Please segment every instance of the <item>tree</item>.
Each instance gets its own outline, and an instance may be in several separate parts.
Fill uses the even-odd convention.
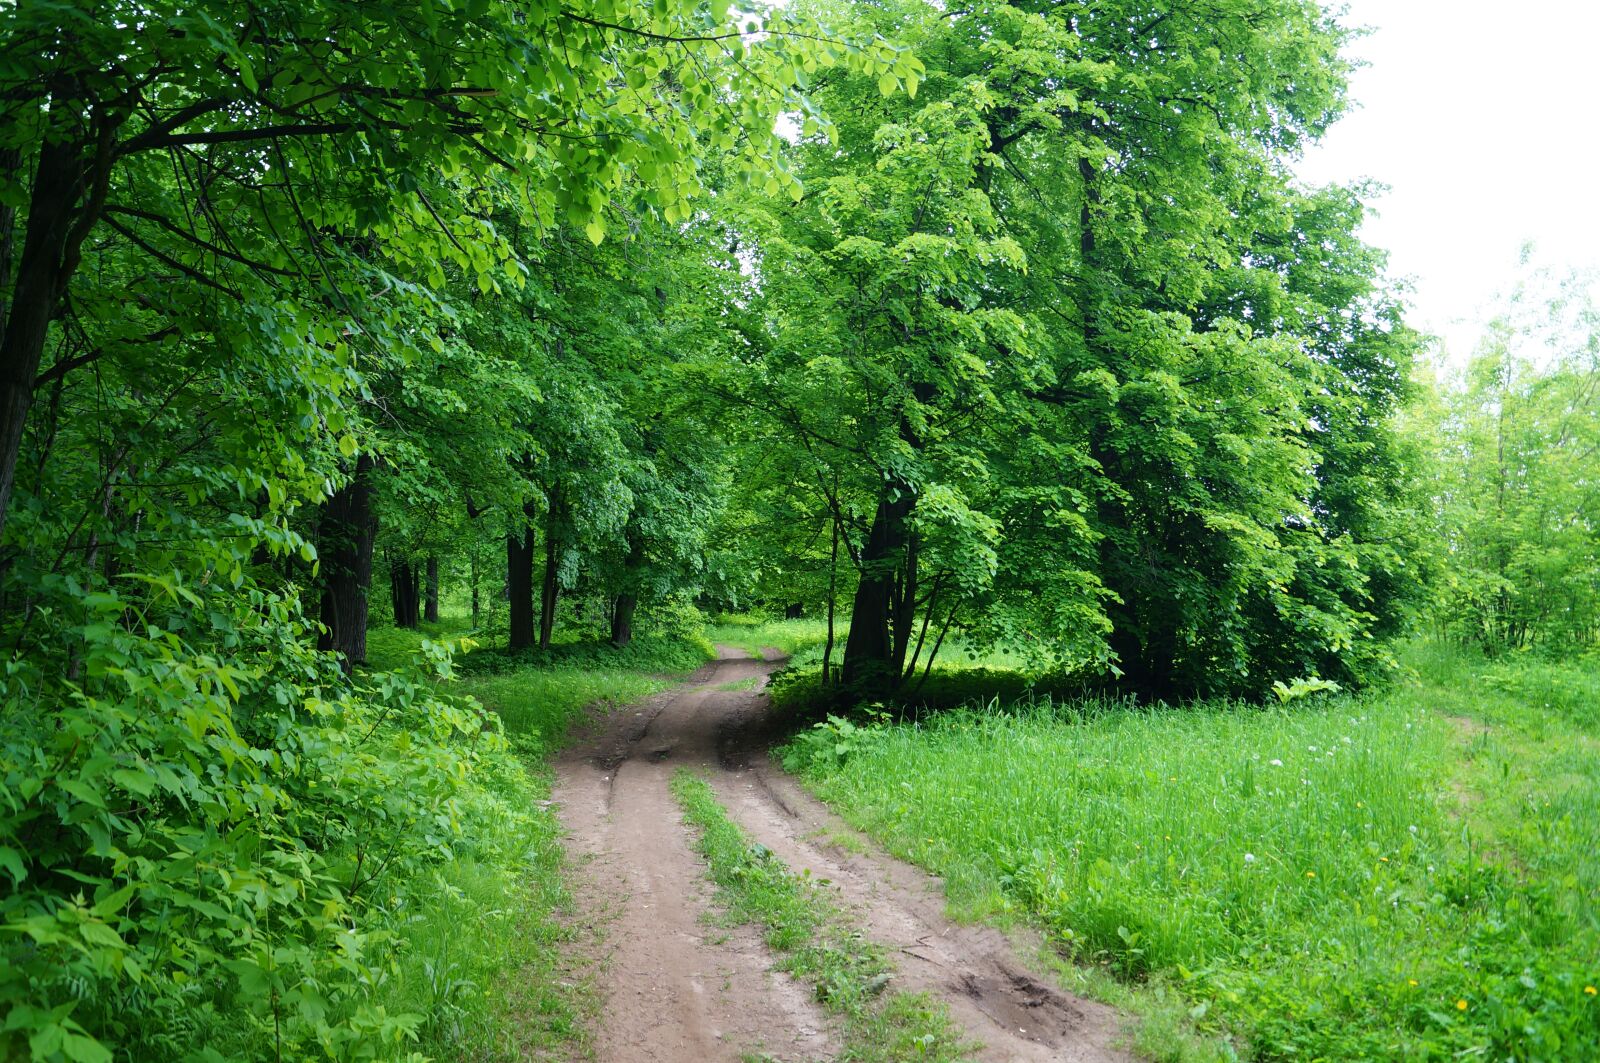
[[[411,1019],[367,1021],[360,1012],[392,908],[366,903],[366,891],[404,898],[432,861],[461,850],[461,800],[513,766],[491,717],[414,673],[372,676],[361,664],[375,548],[416,563],[463,511],[519,507],[524,433],[508,427],[482,456],[449,446],[449,410],[485,396],[495,432],[528,413],[522,373],[496,389],[493,358],[462,342],[463,292],[503,296],[522,285],[541,242],[564,230],[597,244],[615,219],[683,224],[707,169],[789,186],[775,116],[814,112],[799,86],[806,67],[835,63],[887,73],[908,60],[882,41],[847,45],[779,13],[745,33],[724,5],[669,2],[638,12],[607,4],[534,7],[484,0],[393,5],[214,1],[11,5],[0,36],[0,620],[9,654],[0,690],[0,1012],[0,1056],[294,1058],[393,1055]]]
[[[1431,408],[1414,418],[1413,429],[1434,456],[1425,481],[1442,541],[1439,621],[1444,633],[1494,654],[1534,647],[1555,654],[1590,646],[1600,631],[1600,460],[1600,422],[1595,405],[1595,386],[1600,377],[1600,309],[1594,301],[1594,278],[1583,274],[1560,277],[1528,267],[1490,324],[1467,366],[1442,378]]]
[[[1405,520],[1393,423],[1416,344],[1378,280],[1382,260],[1352,237],[1360,202],[1344,190],[1298,191],[1283,163],[1338,115],[1343,99],[1342,30],[1309,4],[1181,3],[1153,16],[1135,3],[1064,9],[993,3],[942,13],[907,4],[850,13],[907,40],[928,65],[916,100],[877,97],[861,78],[830,78],[817,96],[840,119],[838,148],[813,139],[800,154],[807,199],[773,222],[750,221],[758,292],[770,307],[746,402],[813,455],[822,480],[842,469],[840,520],[860,573],[844,673],[882,687],[903,681],[914,634],[952,624],[964,609],[969,637],[1025,643],[1042,657],[1080,669],[1114,668],[1124,686],[1150,697],[1262,692],[1279,675],[1326,671],[1357,682],[1382,665],[1357,649],[1415,588],[1401,573]]]

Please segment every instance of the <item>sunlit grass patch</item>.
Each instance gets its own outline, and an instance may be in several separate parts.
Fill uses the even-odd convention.
[[[777,650],[781,656],[795,656],[813,648],[820,648],[826,641],[827,625],[825,620],[810,618],[792,619],[772,619],[756,616],[725,615],[713,618],[704,631],[712,642],[735,646],[758,658],[768,649]],[[842,652],[844,626],[837,626],[836,637],[839,641],[836,652]]]

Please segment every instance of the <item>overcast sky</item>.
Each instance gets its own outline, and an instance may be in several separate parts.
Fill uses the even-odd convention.
[[[1390,251],[1391,272],[1414,282],[1412,323],[1445,339],[1452,362],[1469,354],[1486,311],[1512,281],[1522,243],[1532,240],[1542,263],[1555,266],[1600,266],[1600,0],[1349,0],[1349,23],[1375,28],[1353,51],[1371,65],[1355,74],[1351,90],[1357,106],[1304,161],[1299,171],[1313,182],[1372,177],[1388,185],[1362,235]]]

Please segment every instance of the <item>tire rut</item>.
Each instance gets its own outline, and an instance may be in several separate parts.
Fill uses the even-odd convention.
[[[838,1050],[831,1023],[803,986],[772,970],[773,957],[754,930],[742,926],[725,931],[706,923],[712,892],[668,784],[678,763],[715,768],[715,724],[725,695],[714,684],[765,673],[760,661],[729,659],[717,661],[690,684],[614,713],[557,763],[553,799],[569,837],[581,940],[597,941],[579,961],[600,991],[603,1006],[592,1055],[603,1063],[706,1063],[738,1060],[746,1052],[762,1052],[784,1061],[827,1059]]]

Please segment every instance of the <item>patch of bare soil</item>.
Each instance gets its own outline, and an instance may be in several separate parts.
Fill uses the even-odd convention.
[[[1094,1063],[1130,1058],[1111,1046],[1120,1031],[1114,1011],[1056,990],[1023,961],[1005,936],[992,928],[959,926],[946,919],[939,881],[884,854],[865,839],[851,854],[812,840],[847,828],[762,755],[766,699],[760,688],[773,665],[719,646],[722,657],[682,687],[621,710],[599,725],[558,763],[555,799],[576,856],[580,918],[603,935],[594,976],[604,999],[594,1055],[605,1063],[706,1063],[760,1051],[783,1061],[830,1058],[839,1050],[833,1026],[805,988],[771,969],[774,957],[748,927],[727,932],[705,922],[711,892],[668,784],[677,766],[692,766],[708,778],[731,815],[748,833],[794,868],[828,880],[838,902],[896,961],[895,987],[940,998],[986,1061]],[[758,681],[755,689],[726,689],[749,678]]]

